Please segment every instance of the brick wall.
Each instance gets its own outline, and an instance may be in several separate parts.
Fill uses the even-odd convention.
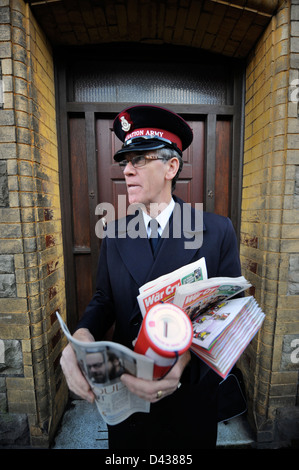
[[[298,77],[299,52],[298,1],[285,2],[271,22],[248,60],[246,83],[245,128],[241,237],[241,257],[243,273],[252,283],[254,287],[252,291],[266,313],[266,318],[263,329],[244,354],[240,363],[245,376],[251,409],[251,417],[260,442],[269,442],[288,438],[286,428],[294,430],[294,420],[298,419],[298,370],[299,349],[296,357],[296,343],[299,347],[299,304],[298,273],[299,255],[298,200],[299,124],[297,102],[290,99],[291,85]],[[284,430],[280,425],[285,420]]]
[[[65,310],[64,276],[59,187],[53,64],[51,49],[31,14],[28,6],[21,0],[0,0],[0,56],[4,87],[4,106],[0,113],[0,333],[0,446],[48,446],[51,430],[61,415],[67,394],[61,385],[61,373],[58,360],[62,341],[55,314],[55,309]]]

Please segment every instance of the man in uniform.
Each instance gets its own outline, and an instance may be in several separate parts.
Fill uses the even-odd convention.
[[[193,136],[191,128],[180,116],[162,107],[142,105],[128,108],[119,114],[114,121],[114,131],[124,144],[114,157],[123,169],[127,188],[129,203],[142,205],[137,225],[138,236],[132,234],[132,215],[120,224],[116,223],[110,232],[108,225],[107,233],[102,243],[98,267],[96,291],[73,336],[84,341],[101,340],[109,329],[114,325],[113,340],[133,349],[133,343],[137,336],[142,320],[137,300],[140,287],[147,282],[197,260],[205,257],[209,277],[223,276],[240,277],[240,264],[236,238],[232,224],[228,218],[201,212],[203,222],[200,228],[196,226],[196,210],[189,208],[189,230],[184,229],[184,212],[186,205],[178,198],[173,195],[175,184],[183,164],[182,153],[191,144]],[[219,377],[191,352],[187,351],[182,355],[168,374],[161,380],[145,380],[126,374],[121,375],[121,380],[133,393],[151,402],[150,413],[136,413],[118,425],[109,427],[109,449],[205,449],[215,447],[217,435],[217,397]],[[62,353],[61,364],[70,389],[82,397],[92,402],[94,398],[92,391],[79,370],[73,350],[68,345]],[[151,226],[148,222],[156,219],[158,233],[153,234]],[[159,243],[155,249],[151,245],[152,237]],[[180,237],[176,234],[179,225]],[[194,241],[190,238],[190,230]]]

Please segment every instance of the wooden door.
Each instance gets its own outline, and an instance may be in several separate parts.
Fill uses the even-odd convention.
[[[112,130],[114,116],[108,117],[93,113],[86,115],[79,113],[70,113],[69,118],[69,146],[71,191],[72,237],[68,242],[72,244],[73,267],[73,275],[74,281],[72,302],[77,313],[77,319],[81,317],[92,295],[95,285],[97,262],[101,239],[96,236],[95,229],[97,222],[103,213],[96,215],[96,208],[99,203],[110,203],[115,209],[115,218],[124,214],[118,214],[119,200],[119,195],[126,195],[126,188],[123,173],[118,164],[114,162],[113,155],[121,147],[121,143]],[[194,133],[194,139],[192,145],[183,153],[184,165],[174,193],[179,197],[190,204],[203,203],[204,208],[226,216],[230,216],[231,144],[231,119],[204,116],[197,120],[187,119]],[[95,146],[93,154],[88,152],[87,129],[94,129]]]
[[[117,209],[119,196],[126,194],[126,189],[123,174],[118,165],[113,160],[113,155],[122,144],[112,132],[113,120],[121,110],[134,104],[130,102],[77,101],[74,89],[75,80],[68,78],[64,55],[61,62],[57,62],[57,79],[59,122],[59,146],[64,253],[66,280],[66,298],[69,328],[72,331],[85,309],[94,292],[97,266],[101,240],[97,236],[95,230],[96,224],[103,215],[95,213],[99,203],[107,202]],[[231,82],[227,77],[228,89],[225,104],[160,104],[181,115],[192,127],[194,134],[193,144],[183,153],[184,165],[174,193],[188,203],[203,203],[204,210],[231,217],[238,237],[240,222],[240,215],[242,176],[242,129],[243,67],[236,66],[230,72]],[[89,80],[83,81],[82,87],[89,88]],[[85,76],[85,68],[81,66],[80,71]],[[208,93],[213,93],[211,85]]]

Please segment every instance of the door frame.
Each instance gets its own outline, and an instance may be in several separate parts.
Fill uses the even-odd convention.
[[[86,147],[86,155],[96,155],[96,131],[95,126],[96,116],[100,115],[110,117],[117,114],[122,109],[140,103],[87,103],[68,101],[69,93],[67,79],[67,67],[66,52],[61,51],[54,55],[55,66],[56,102],[58,134],[60,190],[61,199],[62,225],[66,286],[67,319],[71,332],[74,328],[78,319],[76,304],[76,289],[73,244],[68,242],[73,239],[72,226],[72,211],[69,151],[68,116],[73,114],[85,116]],[[232,61],[233,96],[231,105],[208,105],[164,104],[165,107],[179,114],[187,120],[202,117],[205,121],[205,159],[204,194],[205,211],[214,212],[214,198],[209,196],[215,194],[215,173],[216,143],[215,139],[217,118],[223,116],[232,120],[231,130],[232,134],[230,215],[239,242],[240,233],[243,157],[244,112],[245,82],[245,69],[243,61]],[[91,226],[95,226],[97,219],[95,212],[98,202],[96,158],[87,158],[87,169],[89,193],[89,213]],[[92,265],[93,291],[95,286],[99,247],[99,241],[93,230],[90,235]],[[220,60],[229,60],[227,57]],[[75,55],[71,54],[69,60]]]

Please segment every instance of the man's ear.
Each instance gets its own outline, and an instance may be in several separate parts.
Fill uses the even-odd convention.
[[[166,179],[168,180],[172,180],[175,176],[177,173],[179,169],[179,160],[175,157],[174,157],[167,161],[168,169],[167,173],[166,174]]]

